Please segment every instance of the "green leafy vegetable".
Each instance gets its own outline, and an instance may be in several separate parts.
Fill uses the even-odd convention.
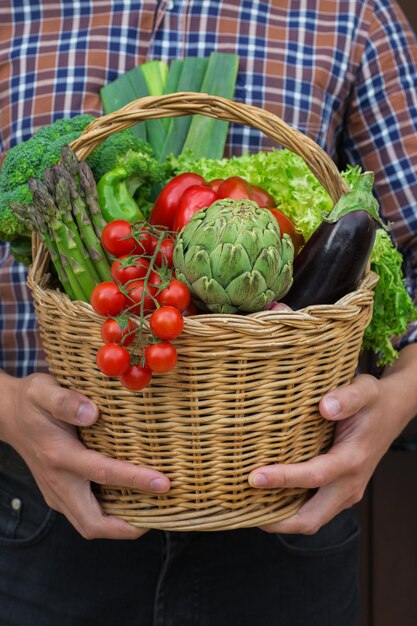
[[[372,321],[365,331],[363,347],[374,351],[377,355],[377,365],[393,364],[398,354],[392,343],[392,338],[404,333],[409,323],[417,319],[417,311],[404,285],[404,279],[402,267],[403,260],[401,254],[394,246],[388,233],[382,229],[378,229],[374,246],[371,257],[371,269],[379,275],[379,280],[375,288],[374,307]]]

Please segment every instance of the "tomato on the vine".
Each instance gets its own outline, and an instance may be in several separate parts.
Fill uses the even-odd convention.
[[[152,371],[148,367],[144,367],[139,365],[131,365],[120,377],[120,381],[123,386],[128,389],[137,391],[142,389],[146,387],[149,383],[152,377]]]
[[[154,373],[166,373],[170,371],[175,367],[177,360],[177,353],[176,349],[172,343],[166,341],[148,345],[145,349],[144,353],[146,364]]]
[[[189,305],[191,300],[190,291],[186,285],[177,279],[172,279],[167,287],[162,290],[156,297],[157,300],[160,305],[172,305],[180,311],[184,311]]]
[[[145,288],[145,280],[136,280],[128,285],[128,307],[130,312],[140,315],[142,308],[142,299],[143,301],[143,314],[146,315],[156,308],[155,299],[157,292],[157,287],[152,285],[149,281]]]
[[[164,238],[161,242],[159,250],[155,258],[155,265],[158,267],[165,267],[172,268],[173,264],[173,254],[175,243],[172,239],[168,238]]]
[[[137,326],[130,320],[120,322],[117,320],[109,317],[103,324],[101,328],[101,336],[104,343],[117,343],[126,346],[132,343],[136,337],[136,332]]]
[[[127,302],[125,296],[119,289],[118,285],[111,281],[105,281],[95,286],[91,295],[90,302],[95,312],[106,317],[117,317],[125,307]]]
[[[107,343],[98,350],[96,357],[97,366],[102,373],[108,376],[113,377],[120,376],[126,372],[130,366],[130,354],[125,348],[115,343]]]
[[[137,245],[135,240],[132,236],[132,224],[125,220],[114,220],[106,224],[101,235],[101,241],[104,248],[108,252],[113,256],[118,257],[134,253]]]
[[[156,337],[165,340],[171,340],[176,338],[182,333],[184,325],[184,319],[180,311],[176,308],[172,306],[162,306],[154,311],[151,315],[149,321],[151,330]]]
[[[130,281],[140,279],[146,276],[149,266],[149,262],[147,259],[139,257],[130,257],[128,254],[113,261],[111,268],[111,274],[114,280],[124,285]]]

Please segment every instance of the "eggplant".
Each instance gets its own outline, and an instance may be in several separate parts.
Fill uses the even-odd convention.
[[[372,194],[373,174],[368,172],[360,177],[353,189],[342,197],[328,216],[312,234],[294,261],[293,270],[293,282],[289,291],[282,301],[294,310],[317,304],[332,304],[345,295],[355,290],[363,276],[374,244],[377,227],[386,228],[378,214],[378,203]]]

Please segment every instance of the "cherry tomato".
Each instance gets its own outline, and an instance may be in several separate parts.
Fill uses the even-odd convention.
[[[172,231],[176,212],[179,204],[180,199],[185,190],[192,185],[205,185],[205,181],[200,175],[188,172],[177,175],[171,179],[164,187],[158,196],[152,209],[149,219],[149,223],[156,226],[163,226]]]
[[[152,249],[151,243],[154,238],[146,227],[147,226],[142,226],[139,230],[133,229],[134,237],[135,235],[136,244],[134,254],[139,255],[152,255]]]
[[[130,281],[145,277],[149,267],[149,260],[142,258],[135,258],[127,255],[113,261],[111,268],[111,273],[114,280],[124,285]]]
[[[142,389],[146,387],[149,383],[152,377],[152,371],[148,367],[144,367],[139,365],[131,365],[127,370],[127,371],[120,376],[120,381],[123,386],[128,389],[137,391]]]
[[[272,196],[265,190],[255,185],[252,185],[253,200],[257,203],[259,207],[267,208],[272,209],[270,208],[275,208],[275,202]]]
[[[119,288],[117,284],[111,281],[105,281],[95,286],[91,295],[90,303],[96,313],[108,317],[115,317],[120,314],[126,305],[126,298]]]
[[[181,313],[177,308],[170,306],[162,306],[154,311],[151,315],[149,321],[151,330],[157,338],[165,340],[172,340],[179,336],[182,333],[184,325],[184,319]]]
[[[179,232],[190,220],[194,214],[201,209],[209,206],[219,198],[218,194],[212,189],[206,186],[198,185],[192,185],[185,190],[180,199],[174,222],[173,229]]]
[[[129,236],[132,234],[132,224],[125,220],[115,220],[106,224],[102,232],[101,241],[103,246],[107,252],[116,257],[120,257],[134,252],[136,247],[136,242],[134,238]]]
[[[159,250],[155,258],[155,265],[159,267],[167,267],[172,268],[173,264],[173,254],[175,243],[172,239],[168,238],[164,238],[161,242]]]
[[[173,306],[182,312],[189,307],[191,299],[190,292],[186,285],[177,279],[172,279],[167,287],[162,290],[156,297],[157,300],[160,305],[168,305]]]
[[[287,216],[277,209],[269,209],[273,214],[278,222],[281,233],[281,237],[286,233],[290,236],[293,242],[294,246],[294,254],[297,255],[300,249],[304,243],[304,239],[301,233],[297,232],[293,223]]]
[[[206,184],[217,193],[218,189],[220,185],[224,180],[223,178],[215,178],[217,179],[213,179]]]
[[[231,198],[236,200],[245,199],[253,199],[253,194],[251,185],[241,177],[237,176],[231,176],[233,177],[226,178],[220,185],[217,192],[219,198]]]
[[[115,343],[107,343],[98,350],[96,358],[97,365],[100,371],[104,374],[111,377],[121,376],[125,372],[127,371],[130,365],[130,354],[125,348]]]
[[[148,345],[145,349],[145,358],[146,364],[153,372],[160,373],[167,373],[175,367],[177,360],[177,352],[172,343],[166,341]]]
[[[124,322],[123,321],[119,323],[116,319],[108,318],[103,324],[101,328],[101,336],[104,343],[112,343],[123,344],[123,346],[129,345],[136,337],[135,331],[137,327],[131,320]]]
[[[136,280],[128,285],[128,295],[127,304],[130,312],[137,314],[141,313],[142,300],[144,300],[143,307],[143,313],[146,315],[155,309],[155,303],[154,299],[158,288],[149,283],[147,284],[145,290],[145,284],[143,280]]]

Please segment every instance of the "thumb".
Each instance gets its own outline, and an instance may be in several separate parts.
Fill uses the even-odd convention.
[[[332,420],[342,420],[353,416],[372,404],[375,400],[378,394],[378,385],[376,379],[372,376],[366,374],[355,377],[350,384],[331,391],[322,397],[319,403],[319,409],[321,414],[325,419]]]

